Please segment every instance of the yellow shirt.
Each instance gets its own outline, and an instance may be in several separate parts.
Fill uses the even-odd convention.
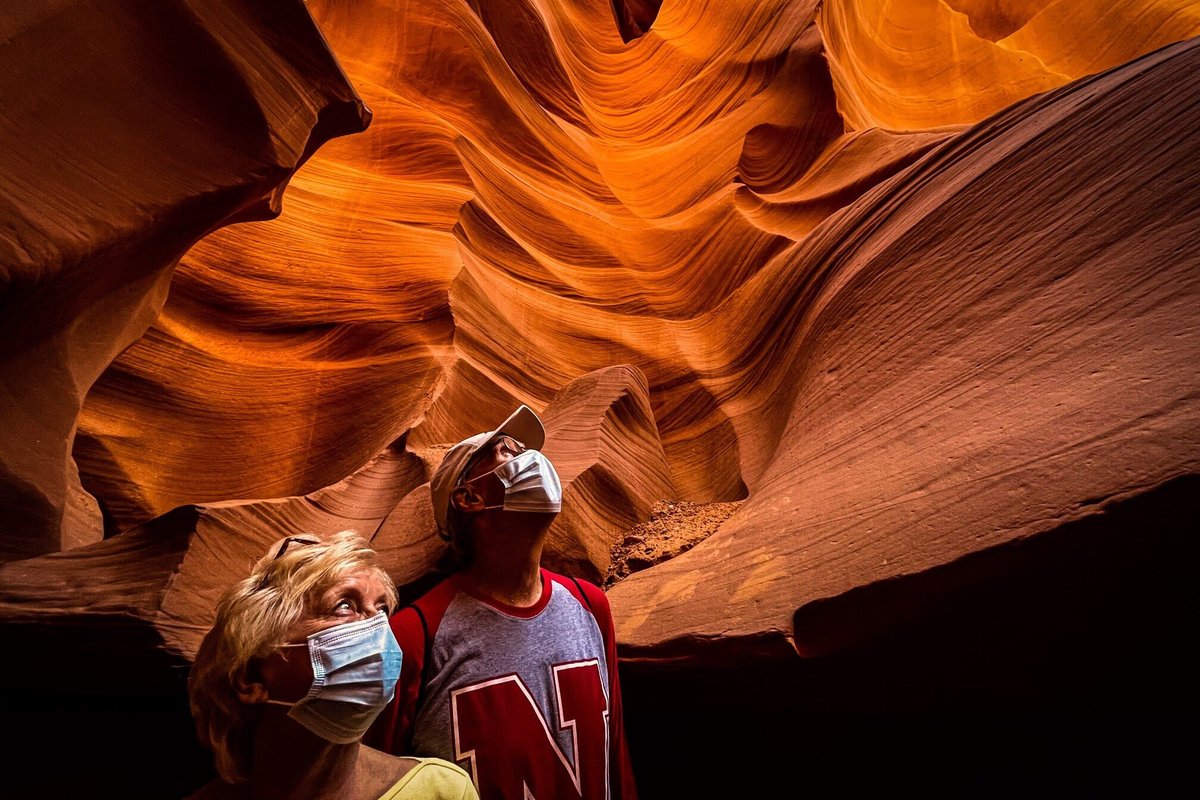
[[[479,800],[477,792],[469,776],[459,767],[449,762],[434,758],[416,759],[419,763],[378,799],[380,800]]]

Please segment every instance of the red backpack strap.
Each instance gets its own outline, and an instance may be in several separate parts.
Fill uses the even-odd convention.
[[[413,723],[421,704],[425,698],[425,688],[433,644],[441,620],[447,607],[458,591],[447,579],[413,603],[398,610],[390,619],[390,625],[403,653],[401,676],[392,701],[372,726],[364,740],[369,745],[393,754],[410,755]]]

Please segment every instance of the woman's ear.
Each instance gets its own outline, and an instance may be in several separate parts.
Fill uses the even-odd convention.
[[[262,678],[258,663],[253,661],[241,669],[234,677],[233,684],[239,700],[245,704],[259,704],[268,702],[269,696]]]

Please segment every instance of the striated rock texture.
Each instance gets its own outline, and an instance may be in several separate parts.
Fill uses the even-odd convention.
[[[80,678],[61,665],[62,684],[140,692],[152,676],[183,669],[217,595],[280,532],[368,529],[400,582],[416,583],[437,554],[424,482],[447,444],[492,425],[522,401],[546,414],[551,454],[569,477],[566,509],[552,535],[549,563],[601,578],[611,552],[666,499],[700,517],[737,508],[706,541],[620,581],[611,590],[635,710],[662,699],[673,667],[802,663],[805,675],[747,673],[742,688],[772,693],[745,707],[797,708],[780,687],[834,685],[860,705],[905,694],[904,677],[883,682],[875,661],[923,616],[944,620],[914,641],[946,656],[981,607],[1079,627],[1132,605],[1153,619],[1157,573],[1191,586],[1189,543],[1166,512],[1191,506],[1200,456],[1197,333],[1200,81],[1200,12],[1194,2],[1047,0],[681,0],[490,0],[89,3],[8,3],[0,19],[0,511],[0,561],[0,599],[5,652],[73,652],[97,667]],[[1077,562],[1114,581],[1068,582],[1096,602],[1060,603],[1048,579],[1011,567],[1046,558],[1065,576]],[[1174,628],[1149,618],[1122,631],[1149,650]],[[664,719],[704,732],[692,695]],[[994,595],[950,615],[962,592]],[[1146,573],[1122,584],[1122,553]],[[961,648],[998,653],[979,632]],[[703,697],[734,697],[727,680]],[[799,746],[771,756],[790,765]]]
[[[636,364],[648,377],[651,406],[679,496],[698,502],[741,500],[761,479],[789,416],[788,389],[777,395],[776,370],[749,372],[732,343],[756,339],[772,349],[772,335],[753,324],[731,335],[715,310],[796,240],[959,130],[1024,95],[1068,81],[1124,53],[1143,52],[1200,30],[1189,6],[1158,2],[1128,19],[1109,20],[1119,34],[1068,42],[1075,55],[1048,79],[1028,82],[1014,64],[994,58],[977,83],[1004,88],[1001,96],[977,98],[958,55],[1000,46],[974,30],[1003,5],[987,4],[971,18],[935,3],[848,6],[786,0],[671,4],[657,10],[649,31],[625,43],[614,19],[650,19],[651,4],[428,1],[420,4],[312,2],[308,5],[377,119],[369,132],[328,145],[294,181],[287,212],[269,224],[237,226],[208,237],[184,258],[162,318],[101,377],[82,411],[75,454],[85,486],[101,501],[112,533],[191,502],[306,493],[347,475],[435,407],[442,429],[480,430],[495,409],[470,397],[509,398],[542,409],[571,379],[618,363]],[[847,76],[844,65],[859,62],[901,77],[922,69],[923,81],[893,86],[918,108],[941,107],[932,97],[958,98],[953,109],[933,116],[907,112],[882,121],[854,110],[883,85],[873,76]],[[889,14],[912,13],[921,37],[888,45],[889,63],[858,52],[900,26]],[[1008,8],[1005,25],[1035,24],[1045,9]],[[431,430],[412,441],[454,440]],[[870,108],[898,108],[886,95]]]
[[[1190,0],[1127,0],[1117,3],[1097,3],[1092,0],[907,0],[901,4],[889,0],[829,0],[822,4],[819,23],[825,39],[840,112],[853,129],[875,127],[904,130],[975,122],[1031,94],[1058,87],[1069,80],[1115,67],[1159,46],[1196,35],[1200,26],[1200,6]]]
[[[1200,39],[1157,52],[1123,68],[1020,103],[958,137],[775,260],[723,308],[735,330],[751,308],[778,348],[768,356],[747,344],[744,359],[778,365],[781,383],[794,387],[778,449],[757,490],[717,534],[679,558],[626,580],[611,591],[625,643],[650,650],[677,639],[790,637],[797,613],[796,647],[807,656],[831,652],[879,634],[886,608],[856,626],[824,625],[814,604],[864,586],[928,570],[974,552],[1053,530],[1200,469],[1200,322],[1199,318],[1200,139],[1185,133],[1200,117]]]
[[[152,4],[129,2],[5,3],[0,13],[0,383],[0,560],[54,551],[101,539],[103,527],[96,501],[82,490],[71,450],[84,396],[115,357],[143,334],[160,311],[177,260],[194,242],[223,224],[277,215],[282,191],[293,171],[329,137],[363,130],[370,118],[300,1],[215,3],[179,0]],[[151,385],[131,389],[106,420],[106,433],[116,441],[138,426],[144,408],[165,400]],[[196,471],[201,462],[189,458],[181,470]]]

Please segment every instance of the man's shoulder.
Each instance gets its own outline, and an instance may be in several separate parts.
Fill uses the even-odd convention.
[[[585,579],[559,574],[543,568],[543,573],[547,579],[564,587],[593,614],[608,613],[609,605],[607,597],[601,588]]]
[[[423,612],[447,605],[461,591],[453,575],[445,575],[427,591],[409,605],[419,607]]]
[[[410,635],[418,633],[423,637],[432,637],[438,629],[441,619],[450,603],[459,592],[450,575],[441,577],[426,591],[414,600],[401,606],[391,617],[391,625],[398,638],[403,633]]]

